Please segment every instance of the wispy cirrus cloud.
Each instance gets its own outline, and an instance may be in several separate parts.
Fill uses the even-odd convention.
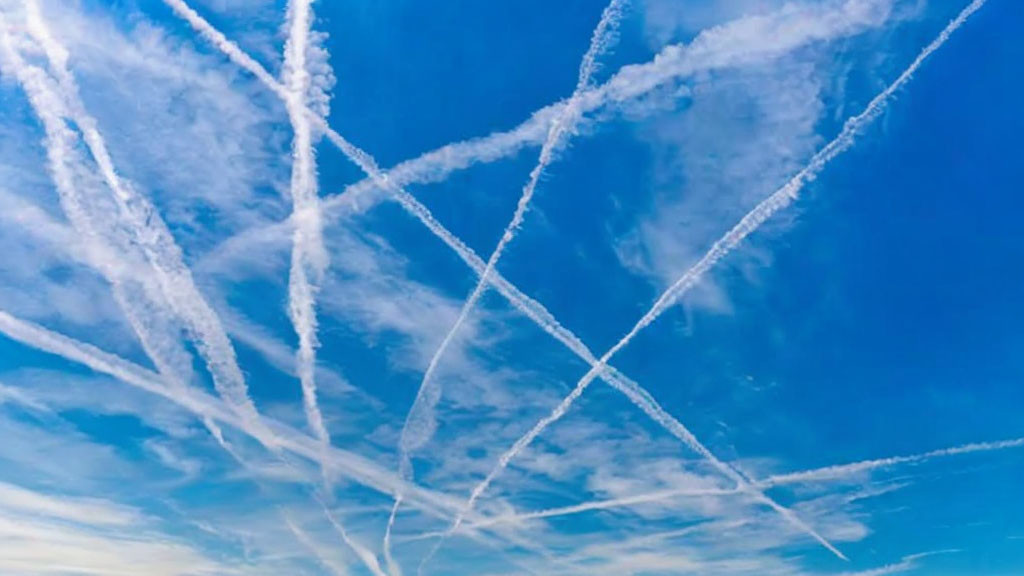
[[[708,273],[788,199],[784,195],[758,207],[701,260],[712,240],[780,184],[787,195],[819,173],[914,72],[917,62],[845,129],[838,124],[895,62],[904,67],[913,54],[886,36],[906,29],[923,39],[946,10],[899,0],[697,3],[683,15],[660,0],[642,1],[622,17],[622,53],[608,54],[606,80],[596,85],[583,70],[577,92],[507,130],[447,145],[383,170],[346,130],[365,110],[328,111],[324,92],[331,67],[339,72],[338,94],[363,91],[358,69],[388,55],[325,50],[363,20],[345,7],[318,4],[315,34],[308,3],[245,3],[245,12],[235,2],[166,0],[163,5],[58,7],[46,1],[34,17],[17,1],[0,3],[10,47],[0,95],[9,105],[0,114],[0,245],[10,257],[1,263],[0,428],[5,431],[0,507],[22,525],[0,527],[12,540],[0,563],[13,573],[127,573],[126,562],[153,574],[396,574],[445,547],[425,568],[441,573],[882,575],[928,569],[947,560],[895,546],[867,554],[891,499],[913,499],[931,487],[889,474],[926,461],[956,470],[959,453],[1011,460],[1018,441],[983,443],[901,457],[880,446],[877,459],[805,470],[773,448],[777,434],[759,428],[741,443],[709,432],[704,407],[689,402],[687,382],[670,388],[630,358],[616,360],[643,375],[644,385],[609,363],[633,332],[603,357],[591,351],[591,329],[555,317],[576,304],[613,333],[615,320],[592,295],[592,280],[537,287],[519,254],[481,259],[465,222],[447,222],[464,192],[505,201],[504,175],[535,170],[526,188],[543,192],[545,165],[564,152],[566,180],[579,175],[594,146],[650,155],[651,183],[639,161],[628,170],[638,185],[617,198],[627,208],[607,231],[620,259],[600,265],[605,279],[633,271],[636,284],[660,288],[680,280],[637,326],[639,332],[699,283],[726,305]],[[437,434],[415,434],[416,484],[400,473],[402,424],[424,370],[447,390],[431,410]],[[227,374],[246,389],[265,432],[207,391]],[[532,254],[534,268],[574,266],[558,255],[597,240],[557,230],[549,253]],[[145,218],[124,219],[112,194],[148,205]],[[551,229],[546,210],[563,200],[554,193],[526,200]],[[153,260],[186,281],[168,292],[154,273]],[[807,536],[848,553],[852,564],[840,565]],[[847,97],[867,61],[887,63]],[[395,14],[424,21],[445,16],[443,7],[423,16],[407,6]],[[615,296],[643,305],[643,289]],[[964,473],[977,482],[996,482],[1000,475]],[[582,202],[574,216],[603,218]],[[177,258],[160,258],[153,246],[172,247]],[[417,55],[401,55],[413,66],[431,67]],[[320,71],[319,91],[304,83]],[[555,417],[543,418],[569,393]],[[796,472],[753,475],[751,469]]]

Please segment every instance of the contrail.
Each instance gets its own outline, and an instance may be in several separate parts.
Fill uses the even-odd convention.
[[[606,97],[611,101],[619,101],[644,94],[638,87],[649,90],[680,75],[702,68],[699,63],[713,54],[715,62],[750,63],[760,57],[784,52],[816,40],[854,33],[872,21],[872,11],[883,14],[888,4],[879,2],[848,1],[838,10],[782,11],[769,17],[745,18],[703,33],[687,49],[677,46],[668,47],[653,61],[646,64],[624,67],[612,80],[581,99],[583,110]],[[477,161],[491,161],[513,152],[536,137],[543,138],[543,129],[565,104],[547,107],[513,132],[495,134],[486,138],[450,145],[399,166],[386,174],[381,174],[372,160],[327,126],[323,126],[332,142],[360,164],[370,176],[364,183],[366,189],[380,185],[410,214],[453,250],[479,276],[483,276],[486,265],[476,253],[448,230],[417,199],[400,187],[401,183],[443,178],[450,170],[463,168]],[[551,313],[493,270],[488,280],[494,288],[540,327],[593,367],[598,360],[577,336],[559,324]],[[257,62],[246,54],[181,0],[164,0],[198,32],[236,63],[251,73],[282,98],[286,98],[284,88]],[[602,377],[677,438],[703,453],[700,443],[683,425],[661,408],[643,388],[612,367],[602,366]],[[349,187],[347,192],[324,201],[324,210],[353,198],[358,188]],[[769,49],[750,44],[752,36],[771,38]],[[599,98],[590,94],[605,94]]]
[[[368,570],[375,576],[388,576],[382,569],[377,558],[371,551],[361,544],[350,537],[341,523],[337,519],[335,515],[321,498],[315,497],[316,501],[320,504],[327,519],[346,545],[352,550]]]
[[[784,485],[806,484],[839,480],[874,470],[908,464],[917,464],[940,458],[976,453],[992,452],[1024,447],[1024,437],[1002,441],[974,443],[912,455],[876,459],[770,476],[750,483],[757,489],[764,490]],[[595,510],[604,510],[656,502],[681,497],[708,496],[721,496],[740,493],[734,489],[700,489],[686,488],[661,490],[619,498],[590,501],[575,505],[529,512],[491,517],[471,524],[467,524],[465,528],[479,528],[502,524],[517,523],[525,520],[573,515]],[[416,539],[433,537],[441,533],[427,533]]]
[[[595,112],[636,99],[679,78],[726,66],[755,65],[815,42],[853,35],[883,20],[890,10],[890,0],[849,0],[839,3],[791,7],[761,16],[746,17],[703,31],[688,45],[667,45],[652,61],[623,67],[605,84],[585,91],[577,103],[582,114]],[[511,130],[449,144],[397,165],[385,173],[392,184],[397,187],[444,180],[452,173],[480,163],[488,163],[512,156],[525,148],[543,144],[554,119],[563,113],[567,103],[563,101],[539,109],[528,119]],[[276,80],[257,62],[180,0],[164,0],[202,36],[282,98],[282,89],[276,86]],[[325,218],[335,217],[344,209],[364,209],[376,203],[378,197],[370,195],[381,188],[376,179],[369,175],[364,180],[349,186],[341,193],[325,197],[322,203]],[[267,234],[268,227],[258,226],[226,241],[224,245],[243,244],[253,236]],[[292,226],[287,221],[269,228]]]
[[[1024,447],[1024,437],[1002,441],[975,443],[908,456],[900,456],[826,467],[813,470],[770,476],[755,484],[763,489],[782,485],[817,482],[843,478],[856,474],[881,468],[886,468],[904,464],[915,464],[938,458],[975,453],[989,452]]]
[[[678,76],[701,68],[697,63],[711,54],[717,62],[749,63],[763,57],[791,50],[812,41],[852,34],[871,23],[873,11],[884,14],[887,2],[850,0],[838,10],[782,11],[771,16],[741,19],[701,34],[688,48],[669,46],[652,62],[623,68],[613,79],[591,94],[605,94],[610,101],[621,101],[646,93],[635,86],[650,90]],[[498,133],[486,138],[450,145],[401,165],[382,175],[373,160],[327,126],[321,126],[335,145],[357,160],[369,175],[368,179],[325,201],[324,210],[353,199],[359,189],[381,186],[410,214],[453,250],[480,277],[487,266],[476,253],[448,230],[413,196],[401,188],[401,183],[442,179],[452,170],[464,168],[478,161],[492,161],[518,150],[526,143],[543,138],[543,129],[565,104],[556,104],[537,112],[533,119],[509,133]],[[575,334],[563,327],[545,307],[523,293],[494,270],[488,282],[519,310],[590,365],[597,364],[597,359]],[[167,4],[205,38],[237,64],[251,73],[282,99],[286,98],[284,89],[271,74],[181,0],[164,0]],[[613,368],[602,367],[602,377],[678,438],[696,449],[699,444],[690,432],[658,405],[651,396],[636,383]],[[752,36],[771,38],[769,49],[750,44]],[[583,110],[604,97],[581,97]]]
[[[25,345],[60,357],[116,379],[128,385],[159,396],[178,405],[199,417],[222,423],[266,444],[272,440],[259,438],[263,432],[215,397],[195,388],[178,389],[166,385],[160,376],[142,367],[92,346],[15,317],[0,309],[0,334]],[[358,454],[330,446],[328,457],[332,469],[368,488],[390,497],[400,492],[415,507],[432,516],[447,519],[460,505],[453,498],[418,486],[407,485],[392,472]],[[320,462],[321,448],[315,439],[271,418],[265,418],[266,428],[274,434],[274,440],[282,449],[313,463]]]
[[[282,516],[286,525],[300,543],[310,552],[314,555],[321,565],[329,571],[335,576],[349,576],[349,571],[347,567],[326,556],[324,552],[321,548],[307,533],[294,523],[290,517],[282,512]]]
[[[288,293],[288,312],[299,341],[296,370],[300,380],[307,422],[315,435],[325,446],[331,442],[318,405],[315,379],[317,338],[316,294],[328,264],[328,258],[323,242],[323,227],[319,201],[313,135],[306,102],[311,86],[311,80],[306,61],[312,15],[311,0],[292,0],[288,8],[289,35],[284,51],[284,75],[287,86],[286,106],[293,129],[293,154],[290,190],[293,204],[292,218],[295,222]],[[328,476],[326,467],[322,466],[325,482]]]
[[[166,301],[144,276],[130,274],[129,265],[117,252],[128,252],[130,243],[115,232],[100,229],[94,212],[101,207],[100,202],[84,193],[76,182],[77,177],[75,166],[80,164],[76,149],[79,139],[63,122],[66,111],[51,78],[39,68],[26,63],[12,44],[7,28],[6,18],[0,15],[0,23],[3,46],[3,65],[17,78],[43,125],[46,136],[46,150],[50,171],[62,208],[78,237],[63,239],[74,244],[74,255],[102,274],[112,286],[115,300],[124,311],[141,344],[160,372],[174,382],[184,383],[191,380],[190,368],[192,361],[188,354],[172,335],[180,331],[179,325],[167,310]]]
[[[77,125],[105,183],[109,187],[120,213],[119,222],[125,225],[133,240],[142,250],[155,273],[161,289],[177,315],[186,323],[200,353],[206,361],[218,391],[239,414],[257,427],[262,426],[259,415],[249,395],[246,383],[237,362],[233,347],[217,317],[196,287],[173,236],[151,203],[118,175],[96,122],[83,106],[75,80],[67,66],[68,52],[49,32],[34,0],[26,0],[28,31],[43,49],[56,78],[62,100],[68,109],[68,116]],[[259,438],[272,439],[271,434],[263,433]]]
[[[898,78],[874,98],[860,114],[849,119],[839,135],[815,155],[807,165],[787,183],[759,204],[728,232],[693,266],[662,294],[652,307],[623,338],[605,353],[601,358],[578,382],[576,386],[549,415],[539,421],[504,453],[491,471],[472,491],[463,509],[471,512],[476,501],[511,461],[549,426],[561,418],[581,395],[613,356],[628,344],[642,330],[652,323],[700,280],[704,274],[775,213],[793,202],[804,185],[814,179],[830,161],[854,145],[856,134],[874,119],[884,109],[893,93],[906,84],[924,61],[947,41],[951,34],[964,24],[971,15],[983,6],[986,0],[974,0],[927,46]],[[787,509],[779,505],[754,487],[743,475],[705,450],[705,456],[717,469],[736,483],[738,488],[775,510],[789,522],[807,533],[840,558],[846,558],[836,548]],[[453,533],[462,522],[462,518],[457,515],[448,532]]]
[[[508,244],[513,240],[522,223],[542,174],[553,159],[556,150],[573,131],[582,114],[580,101],[583,94],[590,86],[593,73],[597,66],[597,57],[612,43],[622,12],[623,0],[610,0],[593,32],[589,46],[579,66],[577,84],[567,103],[551,123],[536,164],[531,171],[513,214],[476,284],[465,302],[456,320],[442,340],[430,361],[422,379],[416,398],[403,426],[399,446],[400,465],[404,473],[411,474],[410,454],[432,437],[436,426],[436,406],[441,396],[441,386],[432,379],[441,359],[487,287],[489,279]],[[422,562],[427,563],[433,555],[432,551]],[[392,520],[399,504],[396,499]],[[389,521],[388,527],[392,527],[393,521]]]
[[[806,14],[783,12],[777,20],[765,18],[739,21],[734,28],[718,29],[708,36],[704,45],[696,42],[698,54],[717,54],[720,46],[729,44],[722,38],[738,40],[753,29],[774,39],[769,53],[782,52],[811,41],[828,38],[838,33],[850,34],[870,20],[870,10],[865,10],[863,1],[843,3],[842,18],[831,12],[825,12],[827,25],[813,26],[816,20]],[[412,215],[418,219],[454,250],[481,275],[486,267],[476,254],[441,225],[426,208],[391,179],[389,174],[382,174],[373,159],[328,127],[324,126],[329,139],[368,174],[373,184],[385,189]],[[651,89],[683,72],[693,72],[693,57],[676,46],[647,66],[628,68],[600,90],[623,99],[630,95],[629,88],[636,81],[637,85],[646,85]],[[283,88],[261,65],[246,54],[180,0],[164,0],[204,37],[224,52],[230,59],[251,72],[280,97],[285,98]],[[673,434],[703,454],[708,453],[692,434],[676,420],[665,412],[639,385],[604,365],[599,371],[609,373],[608,383],[625,394],[646,413],[664,426]],[[540,326],[568,346],[573,341],[572,350],[593,365],[598,362],[572,333],[560,326],[542,306],[523,295],[512,302],[533,320],[548,319],[552,322]],[[500,285],[497,272],[491,280],[505,297],[521,293],[510,284]],[[738,49],[718,57],[717,62],[746,63]],[[795,38],[778,32],[798,30],[805,35]]]
[[[613,0],[605,9],[599,22],[593,33],[590,45],[580,64],[576,88],[567,104],[551,124],[537,163],[531,172],[511,220],[505,229],[497,246],[489,258],[477,283],[465,302],[458,317],[445,336],[430,361],[422,379],[416,399],[403,427],[400,442],[400,458],[403,468],[407,473],[411,468],[410,453],[422,445],[432,436],[434,427],[434,412],[441,393],[440,387],[434,382],[433,377],[440,360],[486,288],[490,278],[507,245],[511,242],[521,225],[541,175],[553,158],[555,150],[562,142],[567,133],[571,133],[580,115],[579,102],[581,94],[589,87],[592,74],[596,66],[596,58],[608,45],[621,15],[622,0]]]
[[[113,295],[148,356],[170,385],[183,389],[192,379],[192,358],[176,337],[181,328],[160,290],[154,287],[145,274],[131,274],[131,268],[110,244],[115,244],[122,253],[129,252],[132,242],[116,232],[98,232],[93,211],[103,208],[100,202],[83,195],[75,183],[76,145],[78,138],[63,122],[63,117],[68,115],[63,101],[56,95],[59,91],[48,75],[37,67],[26,64],[12,45],[5,18],[0,14],[0,33],[2,37],[4,64],[12,67],[44,126],[50,168],[63,210],[79,235],[70,254],[102,274],[111,285]],[[219,444],[233,454],[217,424],[208,418],[203,418],[202,422]],[[47,227],[50,234],[55,231],[51,221]]]

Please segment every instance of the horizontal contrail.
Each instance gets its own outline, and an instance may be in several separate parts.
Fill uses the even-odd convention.
[[[989,452],[1024,447],[1024,438],[993,442],[975,443],[908,456],[902,456],[871,460],[804,471],[770,476],[756,484],[761,487],[768,488],[783,485],[826,481],[848,477],[855,474],[905,464],[915,464],[938,458],[975,453]]]
[[[619,342],[612,346],[590,370],[580,379],[575,387],[550,414],[539,421],[504,453],[486,477],[473,488],[463,510],[471,511],[476,501],[511,461],[551,424],[561,419],[613,356],[630,343],[637,334],[652,323],[681,297],[700,281],[704,274],[735,248],[740,242],[757,229],[770,217],[793,202],[802,188],[816,177],[830,161],[854,145],[856,134],[874,119],[888,103],[892,94],[905,85],[925,60],[946,42],[952,33],[965,23],[970,16],[984,5],[985,0],[975,0],[954,19],[946,27],[889,86],[875,97],[861,113],[847,120],[840,134],[813,157],[807,166],[782,187],[760,203],[729,231],[695,264],[661,295],[650,309]],[[787,509],[779,505],[761,492],[736,470],[718,459],[705,449],[702,453],[717,469],[736,483],[738,488],[754,497],[780,514],[789,522],[807,533],[840,558],[846,558],[836,548]],[[463,520],[457,515],[449,531],[456,530]]]
[[[974,443],[917,454],[862,461],[770,476],[758,481],[751,481],[752,486],[764,490],[785,485],[818,483],[845,479],[866,472],[908,464],[922,463],[935,459],[967,454],[991,452],[1024,447],[1024,437],[1002,441]],[[616,498],[590,501],[575,505],[529,512],[491,517],[466,525],[467,529],[485,527],[501,524],[512,524],[527,520],[572,515],[597,510],[604,510],[650,503],[684,497],[722,496],[741,493],[734,489],[701,489],[685,488],[662,490]],[[422,534],[418,539],[436,536],[441,533]]]
[[[286,514],[282,513],[285,524],[296,538],[307,550],[313,554],[320,564],[335,576],[349,576],[350,572],[346,566],[340,564],[335,560],[327,556],[319,544],[315,541]]]

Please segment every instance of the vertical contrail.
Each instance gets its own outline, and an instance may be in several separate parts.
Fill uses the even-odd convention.
[[[290,188],[293,206],[293,243],[288,289],[288,313],[299,341],[296,357],[296,371],[301,383],[304,409],[308,423],[314,434],[325,447],[331,442],[318,405],[315,379],[317,335],[316,294],[327,266],[327,255],[323,242],[323,225],[319,199],[313,133],[307,106],[308,95],[311,88],[311,77],[307,65],[307,56],[312,16],[311,0],[293,0],[288,7],[289,34],[284,51],[284,74],[286,89],[285,103],[293,131],[292,171]],[[321,464],[325,482],[329,476],[327,468]]]
[[[85,143],[114,199],[118,209],[118,224],[124,226],[134,242],[140,247],[155,274],[161,289],[176,315],[184,322],[210,370],[216,388],[226,401],[257,429],[264,429],[263,441],[272,442],[272,436],[261,423],[259,415],[251,398],[232,346],[217,316],[196,287],[182,254],[171,233],[153,205],[118,174],[95,119],[87,112],[80,99],[77,84],[67,65],[68,52],[50,33],[42,18],[35,0],[25,0],[28,31],[43,50],[56,79],[60,94],[55,100],[63,107],[49,112],[60,116],[63,112],[77,126]]]
[[[663,293],[651,308],[622,339],[606,352],[578,382],[575,387],[550,414],[539,421],[504,453],[495,466],[482,481],[475,486],[464,506],[463,512],[471,511],[481,495],[512,460],[549,426],[560,419],[606,366],[613,356],[626,346],[642,330],[652,323],[700,280],[707,271],[728,254],[744,239],[778,211],[790,205],[804,186],[818,175],[830,161],[854,145],[856,134],[873,120],[885,107],[894,93],[907,83],[924,61],[947,41],[951,34],[963,25],[969,17],[984,5],[987,0],[975,0],[965,8],[942,31],[887,88],[873,98],[863,112],[847,120],[839,135],[815,155],[808,164],[787,183],[759,204],[712,246],[704,256]],[[736,483],[737,487],[773,509],[789,522],[811,536],[838,557],[846,559],[832,544],[788,510],[772,500],[750,483],[743,475],[705,450],[705,456],[717,469]],[[464,520],[460,512],[445,535],[450,536]]]

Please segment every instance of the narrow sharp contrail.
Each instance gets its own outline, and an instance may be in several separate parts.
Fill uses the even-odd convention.
[[[476,501],[513,459],[550,425],[562,418],[614,355],[630,343],[637,334],[652,323],[700,280],[706,272],[732,251],[740,242],[757,229],[770,217],[793,202],[802,188],[819,174],[829,162],[852,146],[857,133],[873,120],[887,105],[893,93],[906,84],[924,61],[947,41],[951,34],[964,24],[971,15],[983,6],[986,0],[974,0],[921,52],[904,72],[884,90],[876,96],[860,114],[847,120],[840,134],[814,156],[806,166],[788,182],[748,213],[729,231],[694,265],[663,293],[651,308],[620,341],[607,351],[595,365],[580,379],[575,387],[550,414],[539,421],[501,456],[495,466],[481,482],[474,487],[464,507],[464,511],[471,511]],[[735,482],[740,490],[747,492],[780,514],[789,522],[808,534],[840,558],[846,558],[832,544],[788,510],[772,500],[754,486],[740,473],[705,450],[705,457],[721,472]],[[457,515],[448,532],[453,533],[462,522],[462,518]]]
[[[399,448],[403,470],[412,470],[409,463],[410,453],[428,441],[433,432],[435,416],[434,412],[442,391],[433,377],[442,357],[488,285],[491,276],[506,247],[513,239],[521,225],[542,174],[553,159],[556,148],[561,145],[566,135],[572,132],[580,114],[579,103],[582,92],[589,87],[597,56],[609,43],[610,36],[614,33],[621,14],[622,0],[613,0],[605,9],[599,22],[593,33],[590,45],[580,64],[577,85],[567,104],[552,121],[537,163],[532,170],[511,220],[506,227],[495,249],[489,258],[474,288],[466,300],[457,318],[444,337],[425,370],[415,401],[403,426]]]
[[[776,39],[765,55],[782,52],[812,41],[828,38],[835,34],[851,34],[867,24],[868,11],[852,9],[857,3],[847,1],[840,10],[823,14],[780,13],[778,20],[760,18],[753,24],[756,29]],[[441,225],[426,208],[398,185],[401,180],[381,173],[373,159],[325,125],[329,139],[368,174],[371,184],[389,192],[402,207],[425,225],[482,276],[486,265],[473,251]],[[671,47],[651,63],[623,70],[597,92],[612,100],[636,97],[630,87],[634,83],[652,88],[670,79],[706,66],[694,64],[694,57],[677,47]],[[542,328],[593,366],[599,362],[575,335],[560,325],[549,312],[505,280],[495,271],[491,279],[495,288]],[[281,98],[285,98],[284,88],[257,62],[245,53],[180,0],[164,0],[198,32],[239,65],[252,73]],[[672,434],[702,454],[709,453],[684,426],[660,407],[649,394],[633,381],[606,365],[601,365],[599,370],[607,382],[625,395]],[[449,148],[421,157],[423,166],[408,166],[407,172],[426,174],[439,170],[431,162],[457,157],[454,167],[466,164],[476,157],[486,160],[501,155],[501,151],[491,151],[489,141],[481,146],[471,142],[457,152]],[[718,29],[699,47],[698,54],[715,55],[714,62],[747,62],[749,56],[737,58],[736,50],[728,51],[735,31],[751,31],[751,22],[740,20],[732,29]],[[530,131],[523,128],[506,137],[497,134],[495,143],[514,149],[530,138]],[[781,30],[800,30],[796,38],[775,34]],[[588,96],[583,99],[588,106],[600,100]],[[393,525],[397,505],[388,521]]]
[[[215,313],[196,287],[182,254],[167,226],[151,203],[118,174],[97,124],[81,102],[76,81],[67,66],[68,52],[50,33],[34,0],[26,0],[28,31],[45,53],[60,92],[59,99],[66,107],[67,115],[81,131],[82,137],[118,207],[118,219],[144,253],[167,300],[188,328],[199,351],[206,361],[218,392],[246,419],[256,427],[261,427],[259,415],[250,397],[232,345]],[[263,433],[261,439],[272,440],[272,434]]]
[[[537,162],[530,173],[511,219],[505,228],[478,281],[465,302],[456,320],[442,340],[425,370],[417,395],[403,427],[399,444],[399,460],[404,471],[411,472],[410,453],[430,439],[436,426],[436,406],[441,396],[441,387],[433,378],[441,359],[487,287],[490,277],[508,245],[521,226],[542,175],[554,158],[556,150],[573,131],[581,115],[581,97],[590,86],[592,76],[597,66],[597,58],[611,43],[622,13],[623,0],[610,0],[592,34],[589,46],[580,63],[576,87],[565,106],[551,122]],[[422,561],[420,568],[432,558],[442,541]],[[389,527],[393,525],[394,514],[400,502],[396,500]]]
[[[974,443],[908,456],[899,456],[826,467],[817,469],[770,476],[755,484],[760,487],[767,488],[783,485],[818,482],[844,478],[863,472],[905,464],[922,463],[933,459],[975,453],[989,452],[1024,447],[1024,437],[1002,441]]]
[[[292,218],[294,223],[293,242],[288,290],[288,313],[299,341],[296,357],[296,371],[301,385],[304,409],[309,426],[316,437],[326,446],[330,440],[318,403],[315,377],[316,367],[317,330],[316,295],[327,266],[328,257],[324,247],[322,215],[319,203],[314,138],[307,103],[312,82],[307,65],[307,57],[312,16],[311,0],[291,0],[288,9],[289,34],[284,51],[284,73],[287,97],[285,103],[293,130],[292,168],[290,188],[293,206]],[[322,464],[321,468],[326,482],[329,477],[327,468]]]

